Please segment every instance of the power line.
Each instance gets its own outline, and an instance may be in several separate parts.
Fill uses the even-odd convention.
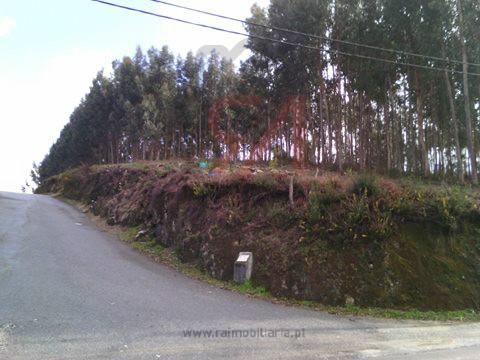
[[[91,0],[91,1],[122,9],[178,22],[199,27],[210,29],[218,31],[247,37],[260,40],[268,41],[276,43],[318,51],[326,53],[332,53],[345,56],[350,56],[368,60],[383,62],[392,64],[419,68],[421,69],[437,71],[449,71],[463,75],[463,71],[451,70],[446,68],[442,68],[431,66],[415,64],[403,62],[359,54],[355,54],[333,49],[326,49],[293,42],[275,39],[257,35],[253,35],[232,30],[217,27],[195,22],[159,14],[139,9],[113,3],[101,0]],[[480,76],[480,73],[471,73],[467,72],[466,75]]]
[[[323,40],[370,49],[393,53],[405,56],[418,57],[416,58],[428,59],[450,63],[463,64],[463,62],[459,60],[438,57],[399,50],[370,45],[344,40],[334,39],[334,38],[307,33],[290,29],[261,24],[215,13],[189,7],[160,0],[148,0],[153,2],[198,13],[215,17],[240,23],[247,25],[264,28],[265,29],[279,31],[296,35]],[[468,65],[473,66],[480,66],[480,63],[473,63],[467,62]]]

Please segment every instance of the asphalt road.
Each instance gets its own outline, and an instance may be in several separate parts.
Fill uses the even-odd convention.
[[[480,324],[450,324],[427,322],[397,321],[343,317],[255,300],[190,279],[148,259],[113,237],[97,229],[84,214],[70,206],[47,196],[0,193],[0,359],[224,359],[360,359],[367,358],[394,359],[478,359],[480,355]],[[212,330],[211,337],[206,333],[199,338],[186,335],[188,330]],[[242,337],[234,330],[256,330],[255,337]],[[289,338],[280,329],[290,329]],[[275,328],[278,336],[272,337]]]

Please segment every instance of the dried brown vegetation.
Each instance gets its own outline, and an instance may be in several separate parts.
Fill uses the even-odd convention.
[[[427,185],[404,180],[400,182],[367,175],[342,175],[331,173],[318,173],[313,169],[274,169],[256,166],[214,165],[212,170],[202,170],[192,163],[168,162],[78,168],[46,180],[38,191],[54,193],[89,204],[92,212],[106,218],[109,223],[141,227],[151,232],[157,243],[165,247],[173,247],[182,261],[193,263],[216,278],[231,280],[235,256],[241,251],[253,251],[255,260],[253,283],[264,287],[274,295],[306,300],[313,300],[332,305],[344,304],[347,297],[353,297],[357,305],[369,306],[432,309],[480,308],[480,247],[477,240],[480,220],[477,194],[465,188]],[[289,188],[292,175],[293,179],[293,205],[289,202]]]

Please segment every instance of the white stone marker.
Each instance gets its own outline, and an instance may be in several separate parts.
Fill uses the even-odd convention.
[[[253,254],[250,252],[240,252],[240,253],[234,265],[234,281],[237,283],[243,283],[251,278],[252,269],[253,265]]]

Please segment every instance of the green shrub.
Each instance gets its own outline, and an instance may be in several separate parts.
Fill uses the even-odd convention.
[[[369,174],[361,174],[356,176],[353,183],[351,191],[354,194],[358,195],[375,196],[380,193],[380,189],[377,180],[373,175]]]
[[[298,221],[301,215],[298,209],[293,209],[285,203],[278,202],[274,202],[266,206],[265,213],[265,217],[271,224],[275,226],[283,229],[287,229]]]
[[[276,158],[271,160],[270,160],[268,164],[269,168],[272,169],[278,169],[280,165],[280,163],[278,159]]]
[[[386,207],[381,199],[374,200],[365,194],[361,195],[354,194],[342,203],[342,207],[345,211],[345,216],[340,220],[345,234],[348,234],[345,239],[347,241],[352,240],[356,240],[360,238],[372,241],[382,241],[389,238],[393,232],[394,228],[390,209]]]
[[[355,194],[346,195],[330,186],[310,193],[304,218],[299,227],[305,232],[305,244],[312,244],[321,239],[335,246],[344,246],[360,240],[371,242],[378,242],[386,240],[391,236],[395,228],[391,211],[387,202],[382,198],[375,198],[368,196],[366,191],[359,195]]]
[[[214,194],[214,188],[213,186],[209,186],[204,183],[198,182],[197,182],[192,185],[192,191],[194,196],[197,197],[206,197],[210,196]]]
[[[344,197],[344,195],[337,180],[333,179],[329,179],[323,186],[317,194],[317,201],[321,202],[324,206],[328,206],[332,204],[340,202]]]
[[[251,281],[250,279],[242,284],[235,284],[234,287],[236,290],[242,293],[260,297],[266,297],[270,296],[269,292],[264,288],[266,287],[258,286],[254,286]]]
[[[267,190],[277,190],[277,189],[279,185],[278,181],[272,176],[269,174],[260,174],[253,177],[253,183],[257,186],[263,188]]]
[[[466,220],[476,222],[480,221],[479,213],[474,199],[463,188],[457,187],[434,187],[410,182],[402,188],[402,193],[392,199],[390,207],[394,214],[405,221],[418,222],[424,222],[436,224],[444,230],[451,231],[456,230],[462,221]]]
[[[314,183],[311,190],[308,195],[307,216],[310,221],[317,221],[325,216],[329,209],[332,205],[338,203],[346,196],[342,193],[338,182],[333,179],[329,179],[328,181],[323,184]]]

